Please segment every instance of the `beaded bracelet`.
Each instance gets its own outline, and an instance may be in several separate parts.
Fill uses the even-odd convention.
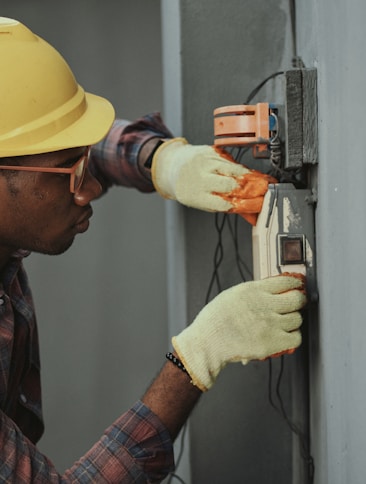
[[[186,373],[188,374],[188,373],[182,362],[170,352],[169,351],[166,355],[166,358],[169,360],[181,370]]]

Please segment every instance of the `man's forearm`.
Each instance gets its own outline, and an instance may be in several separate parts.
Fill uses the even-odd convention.
[[[198,401],[202,392],[195,386],[191,382],[190,376],[169,361],[163,367],[161,371],[142,398],[143,403],[151,409],[159,418],[171,435],[172,441],[176,438],[180,430],[186,421],[190,413]]]

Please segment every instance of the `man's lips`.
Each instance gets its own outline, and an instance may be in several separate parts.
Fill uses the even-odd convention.
[[[82,215],[74,225],[75,230],[80,233],[84,232],[88,229],[89,225],[89,220],[93,214],[93,211],[91,207],[89,207],[86,212]]]

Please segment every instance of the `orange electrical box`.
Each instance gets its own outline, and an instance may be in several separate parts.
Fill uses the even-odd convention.
[[[214,144],[218,146],[252,146],[253,150],[253,156],[257,158],[265,158],[269,157],[269,147],[271,135],[270,122],[270,108],[268,103],[259,103],[255,105],[237,105],[220,107],[214,110]]]

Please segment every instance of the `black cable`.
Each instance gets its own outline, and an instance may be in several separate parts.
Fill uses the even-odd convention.
[[[215,221],[215,226],[218,238],[214,254],[214,269],[211,277],[206,295],[205,301],[206,305],[209,302],[211,293],[215,282],[219,293],[222,291],[222,288],[218,270],[223,260],[224,254],[223,244],[222,237],[224,227],[227,220],[227,215],[225,212],[224,214],[217,212],[214,219]],[[220,218],[222,219],[220,222]]]
[[[276,396],[279,403],[279,407],[275,405],[271,395],[269,399],[271,404],[275,409],[284,419],[290,430],[299,438],[301,456],[307,465],[308,473],[308,480],[309,484],[313,484],[315,469],[314,460],[309,450],[309,446],[307,437],[298,425],[297,425],[288,417],[282,397],[280,390],[281,383],[284,369],[284,356],[281,356],[280,365],[280,369],[276,385]],[[271,359],[269,359],[270,375],[272,374],[272,364]],[[270,382],[269,388],[270,394],[272,391],[271,384]]]
[[[292,40],[293,58],[297,58],[297,54],[296,25],[296,9],[295,0],[289,0],[289,7],[291,23],[291,34]]]
[[[267,82],[276,77],[284,74],[284,71],[280,71],[272,74],[266,78],[252,90],[252,91],[248,96],[244,104],[249,104],[252,100],[257,94],[264,86]]]
[[[233,243],[234,246],[236,265],[242,281],[245,282],[248,278],[243,274],[245,270],[251,280],[253,276],[248,266],[241,256],[239,248],[238,225],[239,215],[234,215],[234,227],[232,227],[231,219],[228,219],[228,225]]]
[[[169,484],[171,483],[171,479],[173,478],[177,480],[183,484],[185,484],[185,482],[181,477],[174,473],[171,473],[170,476],[168,483]]]
[[[292,57],[292,66],[295,68],[301,68],[305,67],[305,66],[301,58],[301,57],[298,56],[297,49],[296,14],[296,1],[294,0],[289,0],[289,7],[291,26],[292,49],[293,52]]]

